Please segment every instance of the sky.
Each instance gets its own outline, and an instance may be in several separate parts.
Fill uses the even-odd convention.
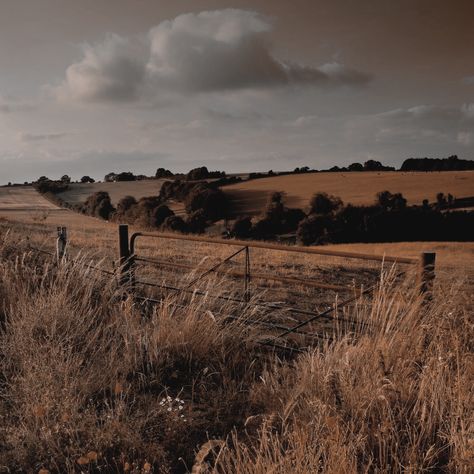
[[[23,182],[45,175],[55,179],[67,173],[75,180],[86,174],[100,180],[108,172],[130,171],[151,175],[161,166],[180,173],[200,165],[229,172],[288,170],[302,165],[318,169],[375,159],[397,167],[408,157],[456,155],[474,160],[474,1],[465,0],[191,0],[0,0],[0,183]]]

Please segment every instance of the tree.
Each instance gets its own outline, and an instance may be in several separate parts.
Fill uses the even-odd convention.
[[[89,176],[85,175],[87,176],[84,176],[80,179],[81,183],[94,183],[95,181],[94,179]]]
[[[67,175],[63,175],[60,180],[62,183],[69,184],[71,182],[71,178]]]
[[[297,231],[297,237],[300,242],[305,245],[324,242],[328,237],[331,229],[332,217],[325,215],[312,214],[300,222]]]
[[[231,229],[231,233],[234,237],[241,238],[246,238],[250,237],[252,226],[251,217],[238,217],[234,222]]]
[[[171,171],[164,168],[158,168],[155,175],[156,178],[159,179],[173,177],[173,173]]]
[[[437,201],[437,207],[438,209],[442,209],[446,208],[447,204],[447,200],[445,195],[443,194],[445,193],[439,192],[436,197]]]
[[[381,162],[372,159],[367,161],[364,164],[364,169],[367,171],[380,171],[384,169],[384,167]]]
[[[119,182],[124,181],[134,181],[136,180],[136,176],[131,172],[121,172],[115,176],[115,181]]]
[[[356,162],[351,164],[348,166],[348,171],[363,171],[364,169],[363,165],[360,163]]]
[[[104,181],[107,182],[114,182],[116,179],[117,174],[113,172],[109,172],[111,173],[106,174],[104,178]]]
[[[376,203],[385,210],[401,210],[405,209],[407,205],[407,201],[401,193],[397,193],[393,194],[387,190],[377,193],[376,198]]]
[[[211,221],[215,221],[225,217],[228,209],[228,200],[226,195],[219,189],[214,189],[209,187],[205,184],[194,186],[186,196],[184,201],[187,213],[191,214],[201,208],[205,213],[206,219]]]
[[[315,193],[311,199],[310,204],[310,214],[328,215],[333,213],[340,209],[343,205],[342,200],[338,197],[324,193]]]
[[[117,213],[122,216],[135,206],[137,205],[137,201],[136,201],[135,197],[128,195],[120,199],[117,205]]]

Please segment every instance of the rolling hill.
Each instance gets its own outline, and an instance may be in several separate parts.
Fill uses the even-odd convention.
[[[233,201],[235,214],[245,214],[252,215],[260,213],[267,201],[269,194],[276,191],[283,191],[286,195],[286,204],[291,207],[307,208],[312,195],[317,192],[324,192],[341,197],[344,202],[356,205],[365,205],[373,203],[377,192],[387,190],[393,193],[400,192],[407,198],[409,204],[420,204],[425,198],[432,202],[436,200],[436,194],[442,192],[446,194],[450,193],[457,198],[474,196],[474,172],[465,171],[463,172],[336,172],[328,172],[286,175],[252,180],[240,183],[223,188]]]

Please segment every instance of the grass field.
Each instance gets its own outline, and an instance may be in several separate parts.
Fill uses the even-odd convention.
[[[88,217],[88,227],[70,221],[71,255],[76,257],[58,268],[49,257],[29,250],[31,244],[52,250],[54,243],[54,226],[47,222],[30,222],[0,221],[0,442],[0,466],[7,466],[9,472],[63,472],[268,473],[436,472],[469,473],[474,460],[473,401],[473,349],[472,292],[463,290],[461,261],[472,259],[473,245],[449,243],[435,249],[442,252],[440,277],[436,280],[434,300],[423,305],[411,278],[396,281],[387,274],[373,297],[361,298],[342,314],[362,323],[352,328],[337,322],[330,331],[332,343],[321,341],[299,355],[263,349],[262,345],[272,334],[266,329],[246,323],[264,317],[251,305],[236,305],[217,298],[238,292],[230,281],[212,276],[201,288],[209,290],[209,297],[167,294],[160,305],[143,305],[119,291],[113,278],[88,269],[89,263],[108,265],[116,258],[116,227]],[[257,268],[314,277],[322,269],[325,277],[344,278],[344,266],[354,278],[360,277],[361,267],[326,257],[262,251],[251,260]],[[139,252],[181,262],[188,258],[204,265],[230,253],[231,249],[169,241],[141,242]],[[433,243],[376,245],[372,250],[414,254]],[[301,293],[300,298],[314,310],[321,304],[321,294]],[[180,276],[180,285],[190,281],[190,276]],[[277,310],[267,314],[278,321]]]
[[[189,293],[156,293],[154,289],[142,290],[147,297],[163,298],[159,305],[141,305],[137,299],[124,297],[114,278],[89,269],[91,264],[112,270],[117,260],[117,225],[55,207],[31,188],[0,189],[0,467],[15,472],[249,473],[432,472],[469,473],[474,462],[473,397],[473,280],[474,243],[411,243],[331,245],[324,248],[416,257],[422,250],[438,252],[434,299],[423,305],[415,288],[413,268],[404,279],[390,277],[390,264],[375,295],[361,298],[339,314],[360,322],[355,327],[336,321],[312,323],[307,329],[325,332],[333,341],[322,340],[300,354],[265,350],[261,344],[276,334],[248,320],[293,325],[299,321],[276,309],[260,312],[253,304],[258,300],[285,301],[314,312],[343,299],[344,294],[251,280],[252,298],[249,305],[228,302],[225,297],[241,295],[242,281],[212,274],[192,287],[209,293],[205,299]],[[358,286],[377,281],[382,264],[328,256],[289,253],[283,250],[251,249],[251,271]],[[142,265],[137,270],[137,278],[183,286],[237,249],[228,246],[149,238],[137,241],[138,254],[181,264],[195,264],[195,272],[174,272]],[[54,251],[56,224],[69,227],[70,260],[58,268],[50,257],[30,248]],[[242,255],[231,262],[230,269],[243,268]],[[291,343],[307,344],[306,336],[291,336]]]
[[[282,191],[286,194],[286,202],[288,206],[306,209],[313,194],[317,192],[324,192],[341,197],[344,202],[356,205],[365,205],[373,203],[377,192],[387,190],[393,193],[400,192],[407,198],[409,204],[420,204],[425,198],[432,202],[436,200],[436,194],[442,192],[446,194],[450,193],[457,198],[474,196],[474,171],[461,172],[390,172],[314,173],[280,176],[253,180],[229,186],[224,188],[225,192],[230,195],[233,201],[236,214],[258,214],[264,207],[271,192]]]

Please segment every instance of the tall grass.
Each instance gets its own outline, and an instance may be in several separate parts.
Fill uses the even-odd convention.
[[[47,470],[53,472],[213,472],[223,473],[394,472],[468,472],[474,460],[473,415],[473,320],[467,303],[455,286],[442,293],[440,287],[431,303],[422,303],[413,287],[386,279],[370,304],[353,307],[354,316],[370,322],[370,331],[360,329],[349,335],[338,331],[336,340],[292,358],[279,357],[257,343],[266,335],[236,319],[228,320],[215,312],[217,302],[183,296],[163,299],[162,304],[144,307],[117,291],[116,284],[87,269],[80,258],[58,267],[15,245],[6,235],[0,245],[0,469],[19,472]],[[229,303],[221,300],[217,313],[230,314]],[[255,318],[251,308],[241,307],[242,318]]]

